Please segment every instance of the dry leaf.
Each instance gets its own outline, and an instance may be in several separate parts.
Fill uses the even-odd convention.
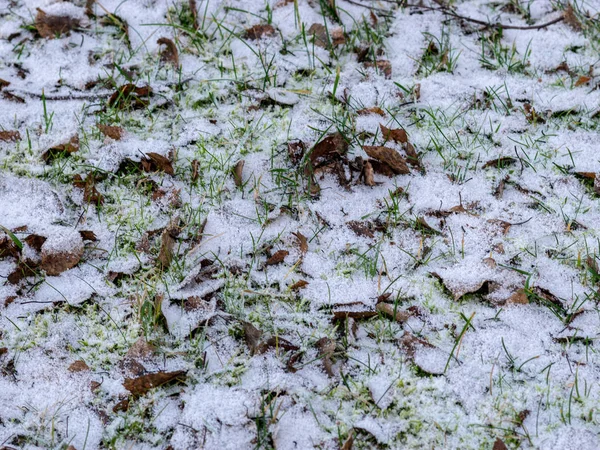
[[[369,318],[377,316],[377,311],[371,308],[360,302],[355,302],[353,303],[344,304],[338,305],[334,305],[333,310],[334,319],[339,320],[345,320],[346,318],[361,319]]]
[[[70,241],[65,242],[64,237],[58,236],[57,237],[51,236],[45,241],[41,248],[41,267],[49,276],[55,276],[77,265],[83,255],[84,248],[82,240],[79,233],[75,233]]]
[[[372,68],[376,67],[379,72],[383,73],[386,79],[390,79],[392,74],[392,67],[390,61],[386,60],[379,60],[375,63],[368,61],[363,63],[366,68]]]
[[[174,42],[170,39],[163,37],[157,40],[157,44],[166,46],[164,47],[166,48],[162,50],[160,56],[161,62],[170,64],[175,68],[179,67],[178,51],[176,46]]]
[[[116,140],[121,140],[124,135],[125,131],[122,127],[105,125],[103,124],[98,124],[97,126],[101,132],[101,133],[110,138]]]
[[[374,234],[369,227],[369,224],[366,222],[352,221],[345,223],[353,232],[360,236],[372,238],[374,237]]]
[[[43,245],[47,238],[46,237],[34,234],[31,234],[25,238],[24,241],[25,242],[32,248],[39,252],[40,252]]]
[[[276,252],[269,258],[268,258],[265,264],[267,266],[280,264],[280,263],[284,262],[285,257],[289,255],[289,251],[285,250],[280,250]]]
[[[10,82],[0,78],[0,89],[1,91],[4,87],[8,87],[11,83]]]
[[[21,137],[19,131],[0,131],[0,141],[9,142],[11,141],[14,142],[21,140]]]
[[[177,380],[180,379],[185,378],[187,372],[182,370],[178,371],[168,372],[160,372],[144,375],[134,378],[125,378],[123,385],[125,388],[135,396],[142,396],[152,389]]]
[[[385,114],[384,110],[379,107],[373,107],[369,108],[366,108],[358,110],[357,113],[359,115],[363,115],[376,114],[381,116],[385,116]]]
[[[38,8],[35,20],[35,25],[38,32],[43,38],[53,39],[58,35],[66,33],[80,26],[80,20],[69,16],[55,16],[46,14],[44,11]]]
[[[386,164],[390,167],[395,174],[408,174],[410,171],[405,161],[396,150],[388,147],[380,146],[363,146],[363,148],[368,155],[368,156]]]
[[[497,226],[500,228],[503,234],[507,234],[509,231],[512,224],[506,221],[498,219],[488,219],[487,222]]]
[[[399,343],[402,348],[410,358],[414,357],[416,351],[421,347],[435,348],[434,346],[422,339],[415,336],[409,332],[405,331],[401,338],[399,339]]]
[[[79,232],[82,239],[82,240],[93,241],[91,242],[97,241],[97,238],[94,232],[89,230],[80,230]]]
[[[329,164],[340,158],[340,156],[345,154],[348,150],[349,144],[338,131],[327,136],[315,145],[310,153],[310,159],[309,157],[310,166],[309,170],[312,172],[315,169],[321,166]]]
[[[490,280],[483,280],[475,281],[470,283],[454,282],[450,280],[447,280],[435,272],[429,274],[439,280],[445,290],[450,293],[455,300],[460,300],[464,295],[471,294],[479,294],[484,295],[488,294],[497,286],[495,282]]]
[[[151,152],[146,153],[147,159],[142,159],[142,166],[146,172],[159,170],[173,176],[175,173],[171,161],[166,157],[157,153]]]
[[[354,441],[353,430],[351,429],[346,440],[345,440],[343,444],[340,448],[340,450],[352,450]],[[375,17],[372,12],[371,13],[372,17]]]
[[[528,297],[524,289],[519,289],[519,290],[515,292],[506,300],[506,304],[528,304],[529,302]]]
[[[405,151],[407,155],[407,162],[412,165],[418,168],[421,168],[421,165],[418,154],[415,149],[413,145],[409,142],[407,142],[405,146]]]
[[[306,254],[308,250],[308,243],[307,239],[304,235],[299,232],[294,232],[296,233],[292,233],[297,239],[299,243],[300,251],[302,254]]]
[[[82,360],[77,360],[70,365],[68,369],[71,372],[76,372],[89,371],[90,369],[88,365]]]
[[[262,38],[266,36],[271,36],[275,34],[276,30],[272,25],[266,24],[259,24],[251,27],[245,30],[244,37],[246,39],[253,40],[257,40]]]
[[[162,270],[166,270],[170,266],[173,256],[173,251],[176,238],[179,232],[178,228],[175,224],[179,221],[176,218],[171,224],[162,231],[161,236],[161,243],[160,252],[157,260]]]
[[[307,281],[303,280],[300,280],[295,283],[289,286],[289,289],[293,291],[295,291],[301,289],[305,287],[309,284]]]
[[[374,170],[373,166],[370,161],[366,161],[364,164],[364,169],[363,167],[364,175],[364,179],[365,185],[370,186],[375,186],[374,175]]]
[[[416,227],[419,229],[423,232],[434,234],[442,234],[437,230],[428,224],[424,217],[418,217],[415,222],[416,223]]]
[[[3,98],[7,100],[12,102],[24,104],[25,103],[25,99],[12,93],[7,91],[3,91],[2,94],[3,94]]]
[[[582,25],[575,13],[573,6],[569,3],[565,9],[563,15],[564,20],[573,30],[578,31],[582,31]]]
[[[269,348],[282,348],[287,351],[294,351],[300,349],[285,339],[278,337],[271,337],[266,340],[262,340],[263,332],[252,325],[251,323],[243,321],[242,325],[244,333],[244,339],[252,355],[265,353]]]
[[[192,168],[192,173],[191,178],[192,182],[198,181],[197,180],[199,176],[199,161],[195,159],[191,162]]]
[[[498,437],[494,443],[492,450],[508,450],[508,448],[504,442],[499,438]]]
[[[129,405],[130,403],[129,399],[124,399],[115,404],[116,405],[112,408],[114,413],[121,412],[125,412],[129,409]]]
[[[339,46],[345,42],[345,37],[342,29],[338,28],[332,29],[328,34],[328,29],[322,24],[315,23],[311,25],[308,31],[308,35],[313,37],[314,44],[318,46],[323,48],[327,48],[330,42],[332,46]]]
[[[293,165],[297,165],[303,158],[305,153],[305,145],[302,141],[298,140],[299,141],[290,142],[287,144],[288,150],[288,155]]]
[[[391,305],[387,303],[378,303],[376,306],[377,311],[381,312],[390,317],[394,318],[395,321],[402,323],[409,319],[411,315],[405,311],[401,311],[396,309]]]
[[[242,179],[243,170],[245,162],[244,160],[239,160],[233,168],[232,171],[233,176],[235,185],[237,187],[241,187],[243,184],[243,177]]]
[[[141,108],[145,107],[149,104],[148,100],[142,99],[149,97],[153,90],[148,86],[138,87],[131,83],[129,83],[118,88],[111,96],[108,101],[108,106],[111,107],[122,109],[130,106],[134,108]]]
[[[318,350],[319,355],[322,357],[323,366],[325,371],[330,377],[334,377],[333,369],[333,365],[332,358],[334,354],[336,347],[336,342],[329,338],[325,337],[318,340],[315,344]]]
[[[514,158],[510,157],[502,157],[492,160],[489,161],[484,164],[482,168],[494,167],[495,168],[502,169],[517,162],[518,161]]]
[[[592,78],[588,76],[580,76],[576,82],[574,86],[577,87],[581,86],[588,83]]]
[[[389,129],[380,123],[380,127],[384,140],[392,140],[396,142],[404,144],[408,142],[408,137],[406,131],[403,129]]]
[[[18,258],[21,252],[13,240],[6,234],[2,234],[0,237],[0,259],[7,256],[16,257]],[[24,240],[27,242],[27,239]]]
[[[251,323],[243,321],[242,325],[244,333],[244,337],[246,344],[248,347],[252,356],[255,352],[259,344],[262,332],[251,324]]]
[[[144,337],[140,337],[130,348],[127,352],[125,356],[126,358],[135,359],[146,359],[151,357],[155,354],[156,350],[155,346],[147,342]]]
[[[93,174],[89,173],[84,181],[80,175],[75,175],[73,185],[78,188],[84,189],[83,199],[86,203],[100,205],[104,203],[104,199],[101,193],[96,189],[95,184],[95,178]]]
[[[67,143],[61,144],[51,148],[45,151],[42,155],[42,159],[48,164],[49,164],[58,156],[62,154],[69,155],[79,151],[79,140],[78,135],[74,135]]]

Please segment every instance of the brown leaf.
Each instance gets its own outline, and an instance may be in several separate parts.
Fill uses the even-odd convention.
[[[105,125],[103,124],[97,124],[97,126],[101,132],[101,133],[110,138],[116,140],[121,140],[124,135],[125,131],[122,127]]]
[[[503,234],[507,234],[509,231],[512,224],[506,221],[498,219],[488,219],[487,222],[497,226],[500,228]]]
[[[301,254],[306,254],[308,251],[308,243],[307,239],[304,235],[299,232],[293,232],[295,233],[291,233],[297,238],[299,245]]]
[[[415,353],[420,347],[425,347],[431,348],[435,347],[423,339],[419,338],[416,336],[406,331],[399,340],[399,344],[409,357],[414,357]]]
[[[9,142],[11,141],[15,142],[22,139],[21,138],[19,131],[9,131],[5,130],[7,131],[0,131],[0,141]]]
[[[4,99],[17,103],[25,104],[25,99],[12,93],[7,91],[3,91],[2,94]]]
[[[377,316],[377,311],[371,308],[360,302],[355,302],[347,304],[334,305],[333,311],[334,319],[339,320],[345,320],[346,318],[361,319],[369,318]]]
[[[63,272],[76,266],[83,255],[84,246],[80,236],[76,234],[79,239],[67,243],[61,242],[61,247],[57,248],[54,244],[54,240],[52,236],[45,241],[41,248],[41,267],[48,275],[53,276],[59,275]]]
[[[144,337],[140,337],[130,348],[127,352],[125,356],[127,358],[139,360],[140,359],[146,359],[151,357],[155,354],[156,350],[155,346],[147,342]]]
[[[374,175],[374,170],[373,166],[370,161],[366,161],[364,164],[364,169],[363,167],[364,175],[364,179],[365,185],[370,186],[375,186]]]
[[[129,399],[123,399],[116,403],[114,407],[113,408],[113,412],[115,413],[128,411],[130,402]]]
[[[486,162],[483,166],[483,168],[493,167],[495,168],[502,169],[517,162],[518,161],[514,158],[510,157],[502,157]]]
[[[581,86],[588,83],[592,78],[588,76],[580,76],[576,82],[574,86],[577,87]]]
[[[160,58],[162,62],[170,64],[175,68],[179,67],[179,63],[178,52],[177,48],[174,42],[170,39],[162,37],[157,40],[157,44],[161,45],[165,45],[165,49],[161,50]]]
[[[563,16],[564,20],[573,30],[578,31],[582,31],[582,25],[580,21],[577,17],[574,10],[573,6],[569,3],[568,4],[564,11]]]
[[[27,236],[24,240],[29,246],[39,252],[40,252],[43,245],[47,238],[46,237],[34,234],[30,234],[32,235]]]
[[[45,151],[42,155],[42,159],[48,164],[49,164],[58,156],[62,154],[69,155],[73,153],[78,152],[80,147],[78,135],[74,135],[67,143],[61,144],[51,148]]]
[[[405,151],[407,155],[407,162],[412,165],[418,168],[421,168],[421,164],[419,158],[419,156],[414,147],[410,142],[407,142],[405,146]]]
[[[41,37],[52,39],[58,35],[66,33],[80,26],[80,20],[69,16],[54,16],[46,14],[44,11],[38,8],[35,23],[36,28]]]
[[[120,109],[123,109],[129,106],[136,108],[141,108],[145,107],[149,104],[148,100],[142,99],[142,97],[149,97],[153,90],[148,86],[138,87],[133,84],[129,83],[118,88],[111,96],[108,101],[108,106]]]
[[[327,136],[315,145],[310,153],[310,166],[309,171],[312,171],[318,167],[329,164],[340,158],[340,156],[345,154],[348,150],[349,144],[338,131]]]
[[[161,372],[153,373],[134,378],[125,378],[123,386],[135,396],[142,396],[152,389],[186,377],[187,372],[182,370],[169,372]]]
[[[271,337],[265,340],[262,340],[263,332],[252,325],[251,323],[243,321],[242,325],[244,333],[244,339],[250,351],[251,355],[264,353],[271,348],[282,348],[287,351],[293,350],[298,350],[299,348],[285,339],[278,337]]]
[[[2,234],[0,237],[0,259],[9,256],[18,258],[21,252],[21,251],[16,245],[13,241],[8,235]]]
[[[352,450],[354,441],[353,430],[350,430],[350,431],[347,438],[344,442],[342,446],[341,445],[340,450]],[[374,18],[373,12],[370,13],[372,14]]]
[[[97,241],[97,238],[94,232],[89,230],[81,230],[79,231],[81,238],[82,236],[82,240],[86,241],[90,241],[94,242]]]
[[[13,272],[8,275],[7,279],[10,284],[18,284],[22,279],[36,275],[35,269],[37,268],[37,265],[28,263],[23,261],[21,261]]]
[[[257,40],[262,38],[262,37],[275,35],[276,30],[272,25],[266,24],[257,24],[245,30],[244,37],[246,39],[253,40]]]
[[[389,129],[380,123],[380,127],[384,140],[389,141],[387,140],[392,140],[395,142],[404,144],[408,142],[408,137],[406,131],[403,129]]]
[[[325,371],[330,377],[334,376],[332,358],[334,354],[336,347],[336,342],[330,338],[324,337],[315,342],[315,346],[317,347],[319,355],[322,357],[323,366]]]
[[[170,175],[174,176],[174,170],[171,161],[166,157],[157,153],[152,152],[148,152],[146,155],[147,159],[144,161],[148,164],[144,168],[148,167],[148,172],[153,170],[157,170],[162,171]]]
[[[309,284],[307,281],[303,280],[300,280],[295,283],[289,286],[290,290],[295,291],[301,289],[305,287]]]
[[[379,60],[375,63],[368,61],[363,63],[366,68],[376,68],[379,72],[383,73],[386,79],[390,79],[392,74],[392,67],[390,61],[386,60]]]
[[[345,223],[353,232],[360,236],[372,238],[374,237],[374,234],[369,227],[369,224],[366,222],[352,221]]]
[[[515,292],[506,300],[506,304],[520,304],[520,305],[529,303],[528,297],[524,289],[519,289],[519,290]]]
[[[410,171],[405,161],[396,150],[388,147],[380,146],[363,146],[363,148],[370,157],[386,164],[392,169],[395,174],[408,174]]]
[[[393,306],[387,303],[378,303],[376,306],[377,311],[381,312],[386,315],[392,318],[396,321],[402,323],[406,321],[412,315],[404,311],[400,311]]]
[[[311,25],[308,31],[308,35],[313,37],[314,44],[320,47],[325,48],[329,47],[329,42],[333,46],[339,46],[345,42],[345,37],[342,29],[338,28],[332,29],[329,34],[327,28],[323,24],[315,23]]]
[[[236,187],[241,187],[243,184],[243,170],[245,162],[244,160],[239,160],[233,168],[232,171],[233,176]]]
[[[358,110],[357,113],[359,115],[363,115],[376,114],[381,116],[385,116],[385,114],[384,110],[379,107],[373,107],[369,108],[366,108]]]
[[[498,437],[494,443],[493,448],[492,450],[508,450],[508,448],[504,442],[499,438]]]
[[[395,176],[395,172],[392,169],[387,163],[378,161],[374,159],[370,159],[366,162],[368,162],[373,172],[390,178]]]
[[[192,168],[192,173],[191,178],[192,182],[198,181],[197,180],[199,176],[199,161],[195,159],[191,162]]]
[[[6,87],[7,87],[11,84],[10,82],[0,78],[0,90],[1,90]]]
[[[95,176],[91,173],[89,173],[84,181],[80,175],[75,175],[73,183],[75,187],[80,188],[84,190],[83,197],[84,201],[90,204],[101,205],[104,203],[104,199],[101,193],[96,189],[95,184]]]
[[[287,146],[288,148],[288,155],[293,165],[297,165],[303,159],[305,152],[305,145],[302,141],[299,140],[291,142],[288,142]]]
[[[68,369],[71,372],[76,372],[89,371],[90,369],[88,365],[82,360],[77,360],[70,365]]]
[[[178,219],[171,221],[171,224],[164,229],[161,234],[161,245],[159,255],[157,259],[159,265],[162,270],[166,270],[170,266],[173,256],[173,252],[175,241],[175,239],[180,231],[176,225]]]
[[[421,230],[422,232],[434,234],[441,234],[440,231],[436,230],[436,229],[429,225],[424,217],[418,217],[415,222],[417,228]]]
[[[248,346],[251,355],[254,355],[258,346],[263,333],[249,322],[243,321],[242,325],[244,333],[244,337],[246,344]]]
[[[548,289],[536,286],[531,290],[535,295],[551,304],[564,308],[563,302],[555,295],[550,291]]]
[[[280,263],[284,262],[285,257],[289,255],[289,251],[285,250],[280,250],[276,252],[269,258],[268,258],[265,264],[267,266],[280,264]]]

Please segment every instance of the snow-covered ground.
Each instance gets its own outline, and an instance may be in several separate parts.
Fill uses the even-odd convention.
[[[600,359],[598,355],[600,280],[600,0],[399,1],[375,0],[74,0],[0,0],[0,449],[191,449],[490,448],[600,449]]]

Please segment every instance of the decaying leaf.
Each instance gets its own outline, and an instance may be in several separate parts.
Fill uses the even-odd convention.
[[[363,63],[366,68],[376,68],[379,72],[383,73],[386,79],[390,79],[392,74],[392,66],[390,60],[379,60],[374,63],[370,61],[367,61]]]
[[[133,396],[142,396],[154,388],[159,387],[168,383],[184,379],[187,373],[186,371],[180,370],[179,371],[167,372],[158,372],[144,375],[134,378],[125,378],[123,385]]]
[[[382,116],[382,117],[386,115],[385,111],[379,107],[374,107],[361,109],[357,111],[358,116],[359,115],[363,115],[376,114]]]
[[[494,159],[487,162],[483,165],[483,169],[491,167],[495,168],[502,169],[517,162],[518,161],[514,158],[510,157],[499,157],[501,158]]]
[[[309,162],[308,173],[312,173],[318,167],[329,164],[339,159],[341,155],[346,154],[349,144],[338,131],[327,136],[316,144],[315,145],[310,153]]]
[[[370,161],[366,161],[364,164],[363,172],[365,185],[370,186],[375,186],[374,175],[374,170],[373,166]]]
[[[439,280],[445,290],[453,296],[454,300],[458,300],[468,294],[477,294],[486,295],[488,294],[497,287],[495,282],[490,280],[481,280],[469,283],[452,281],[444,278],[435,272],[431,272],[430,275]]]
[[[376,305],[376,310],[392,318],[396,321],[402,323],[409,319],[411,315],[407,312],[396,309],[393,305],[386,303],[381,302]]]
[[[257,24],[245,30],[244,37],[246,39],[253,40],[257,40],[262,38],[262,37],[275,35],[276,30],[272,25],[266,24]]]
[[[524,109],[525,116],[527,121],[531,123],[536,123],[543,124],[547,121],[542,117],[541,117],[533,106],[529,103],[524,103],[523,107]]]
[[[421,168],[421,164],[418,153],[417,152],[414,146],[409,142],[407,142],[404,147],[407,157],[407,162],[415,167],[420,168]]]
[[[345,37],[342,28],[336,28],[329,31],[323,24],[315,23],[311,25],[308,31],[308,35],[313,37],[314,43],[316,45],[323,48],[327,48],[330,42],[332,46],[339,46],[345,42]]]
[[[89,173],[84,180],[78,173],[74,177],[73,185],[84,190],[83,198],[86,203],[92,204],[99,205],[103,204],[104,199],[101,193],[96,189],[95,184],[95,176],[91,173]]]
[[[360,302],[355,302],[346,304],[334,305],[333,309],[333,313],[334,319],[339,320],[345,320],[346,318],[361,319],[370,318],[378,315],[377,311],[372,308],[367,306]]]
[[[198,160],[194,159],[191,163],[192,167],[192,173],[191,178],[192,182],[196,182],[199,177],[199,166],[200,164]]]
[[[380,127],[384,140],[391,140],[398,143],[404,144],[408,142],[408,137],[406,131],[403,129],[389,129],[380,123]]]
[[[129,405],[130,403],[129,399],[123,399],[116,403],[113,408],[113,412],[116,413],[121,412],[125,412],[129,409]]]
[[[62,154],[69,155],[79,151],[79,139],[78,135],[74,135],[67,143],[61,144],[48,149],[42,154],[42,158],[48,165],[58,156]]]
[[[292,141],[287,144],[288,150],[288,155],[293,165],[297,165],[303,158],[305,153],[305,145],[302,141],[298,140],[296,141]]]
[[[171,161],[166,157],[160,154],[152,152],[148,152],[145,159],[142,159],[142,165],[143,169],[147,172],[156,171],[162,171],[168,174],[173,176],[175,173]]]
[[[499,227],[503,234],[507,234],[512,224],[506,221],[498,219],[488,219],[487,222]]]
[[[2,94],[3,98],[7,100],[12,102],[24,104],[25,103],[25,99],[11,92],[7,91],[3,91]]]
[[[568,3],[564,11],[563,16],[564,20],[573,30],[578,31],[582,31],[582,25],[580,21],[577,17],[575,13],[574,9],[571,3]]]
[[[298,232],[293,232],[295,233],[291,233],[297,238],[299,244],[300,252],[305,255],[308,251],[308,241],[307,239],[302,233]]]
[[[50,235],[43,244],[41,248],[41,267],[49,276],[55,276],[77,265],[83,255],[84,248],[82,239],[78,232],[74,232],[66,235]]]
[[[360,236],[372,238],[374,237],[373,231],[369,228],[369,224],[366,222],[352,221],[345,223],[353,232]]]
[[[59,35],[64,34],[80,26],[80,20],[69,16],[58,16],[50,15],[38,8],[35,20],[35,25],[38,32],[43,38],[52,39]]]
[[[289,256],[289,251],[285,250],[279,250],[273,254],[265,263],[266,266],[276,265],[281,263],[284,262],[285,257]]]
[[[97,241],[97,238],[94,232],[89,230],[80,230],[79,232],[82,239],[82,240],[87,241],[93,241],[91,242]]]
[[[236,187],[241,187],[243,184],[243,170],[245,162],[244,160],[239,160],[235,165],[232,170],[232,173]]]
[[[129,83],[118,88],[111,96],[108,101],[108,106],[120,109],[122,109],[130,106],[134,108],[141,108],[145,107],[150,103],[145,99],[150,96],[153,90],[148,86],[138,87],[131,83]]]
[[[2,234],[0,237],[0,258],[8,257],[9,256],[18,258],[20,254],[21,250],[9,236]]]
[[[346,440],[345,440],[343,444],[340,448],[340,450],[351,450],[353,449],[354,435],[353,430],[351,429]],[[373,14],[372,11],[371,14]]]
[[[161,62],[169,64],[176,68],[179,67],[179,63],[178,52],[177,48],[175,44],[172,40],[168,38],[162,37],[157,40],[157,44],[166,46],[161,52],[160,55]]]
[[[6,87],[7,87],[11,84],[10,82],[0,78],[0,90],[1,90]]]
[[[32,248],[39,252],[40,252],[43,245],[47,238],[43,236],[35,234],[31,234],[25,238],[24,241],[25,242]],[[1,242],[0,244],[0,250],[1,248]]]
[[[303,280],[300,280],[296,282],[289,286],[290,290],[295,291],[301,289],[305,287],[309,284],[307,281]]]
[[[435,347],[423,339],[417,337],[409,332],[405,331],[401,338],[399,339],[399,343],[401,347],[406,353],[410,358],[414,357],[415,353],[419,348],[426,347],[432,348]]]
[[[250,322],[242,322],[242,326],[244,333],[244,339],[250,351],[251,355],[266,353],[271,347],[277,349],[281,348],[287,351],[294,351],[300,348],[285,339],[278,337],[270,337],[267,339],[262,339],[263,332],[255,327]]]
[[[177,224],[180,219],[176,218],[161,232],[161,243],[160,252],[157,261],[162,270],[166,270],[170,266],[173,256],[173,251],[176,237],[178,236],[180,230]]]
[[[15,142],[21,140],[21,137],[19,131],[10,131],[6,130],[4,131],[0,131],[0,141],[9,142]]]
[[[322,359],[323,367],[325,371],[330,377],[334,377],[333,367],[333,363],[332,358],[334,354],[336,347],[336,342],[330,338],[324,337],[316,341],[315,345],[317,348],[319,355]]]
[[[400,155],[397,151],[391,148],[382,146],[363,146],[363,148],[369,157],[373,158],[380,162],[387,164],[395,174],[408,174],[410,171],[405,160]]]
[[[439,230],[437,230],[427,223],[426,219],[423,217],[419,217],[415,220],[415,224],[416,228],[420,230],[421,232],[433,234],[441,234]]]
[[[71,372],[78,372],[89,371],[90,369],[88,365],[82,360],[77,360],[70,365],[68,369]]]
[[[124,135],[125,131],[122,127],[105,125],[103,124],[98,124],[97,126],[101,133],[110,138],[116,140],[121,140]]]

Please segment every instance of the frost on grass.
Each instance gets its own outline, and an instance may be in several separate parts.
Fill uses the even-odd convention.
[[[0,1],[0,445],[9,448],[330,448],[599,448],[598,306],[600,285],[598,125],[600,118],[598,2],[590,1],[423,2],[401,8],[393,2],[301,1],[49,2]]]

